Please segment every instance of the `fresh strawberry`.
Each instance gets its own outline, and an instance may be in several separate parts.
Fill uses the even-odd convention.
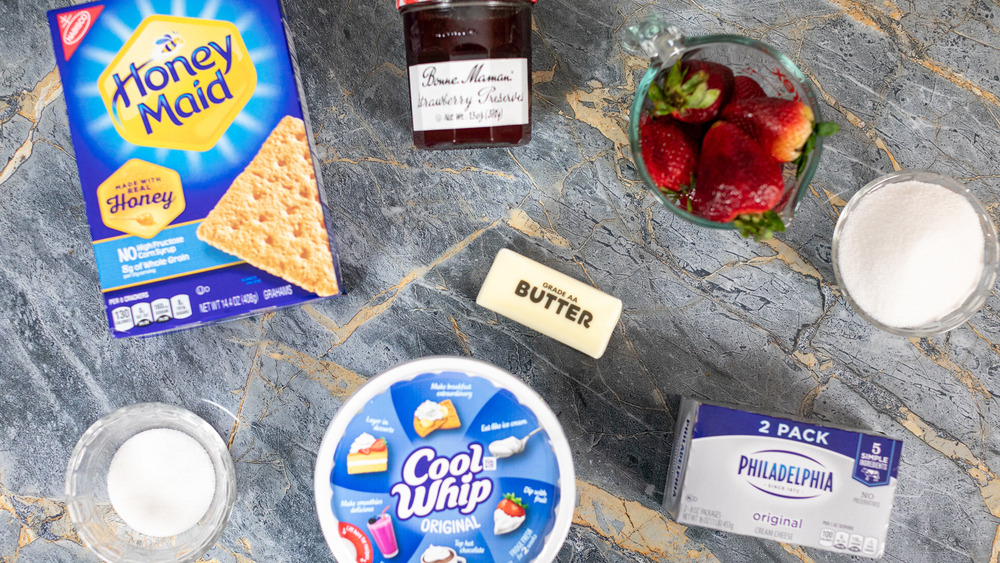
[[[735,76],[733,84],[733,93],[729,103],[731,104],[740,100],[767,96],[762,87],[752,78],[748,76]]]
[[[744,237],[753,236],[758,240],[769,238],[774,231],[784,231],[784,225],[773,209],[781,199],[784,188],[782,165],[776,161],[758,144],[738,127],[725,121],[718,121],[709,129],[704,138],[696,176],[697,181],[692,200],[692,208],[694,213],[707,219],[720,222],[733,222]]]
[[[678,192],[691,185],[698,157],[697,132],[690,131],[691,127],[686,124],[680,124],[667,117],[647,118],[640,127],[642,154],[643,161],[650,176],[662,191]]]
[[[515,497],[513,493],[506,493],[503,498],[499,503],[497,508],[512,517],[520,517],[525,515],[525,505],[520,498]]]
[[[653,114],[657,116],[669,115],[677,120],[687,123],[704,123],[717,117],[721,108],[727,104],[732,94],[734,77],[732,71],[726,66],[712,62],[696,60],[678,61],[669,70],[662,87],[655,82],[650,85],[648,95],[654,106]]]
[[[791,162],[800,156],[801,150],[812,133],[814,125],[814,115],[810,107],[800,101],[769,97],[761,97],[731,102],[722,112],[722,119],[735,124],[763,146],[766,151],[778,162]]]

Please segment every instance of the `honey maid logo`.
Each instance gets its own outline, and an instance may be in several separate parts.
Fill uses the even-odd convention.
[[[763,450],[746,455],[740,455],[738,464],[737,473],[745,478],[748,484],[756,489],[773,496],[790,499],[809,499],[833,493],[834,474],[819,461],[803,454],[785,450]]]
[[[256,70],[237,28],[230,22],[160,15],[145,18],[98,79],[98,87],[103,101],[119,134],[127,141],[138,146],[199,151],[209,150],[215,145],[253,95],[257,82]]]

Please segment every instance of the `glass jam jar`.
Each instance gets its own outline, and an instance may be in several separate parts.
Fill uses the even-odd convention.
[[[403,17],[410,95],[414,146],[424,149],[518,146],[529,142],[531,133],[531,12],[535,0],[396,0]]]

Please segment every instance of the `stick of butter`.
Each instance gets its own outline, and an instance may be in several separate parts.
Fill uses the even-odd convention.
[[[502,249],[497,255],[477,297],[477,304],[599,359],[604,352],[622,311],[622,301],[584,283],[507,249]]]

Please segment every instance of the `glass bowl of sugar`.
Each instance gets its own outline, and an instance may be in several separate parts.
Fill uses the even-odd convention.
[[[965,186],[952,178],[930,171],[902,171],[883,176],[869,183],[853,196],[841,213],[833,235],[832,259],[837,282],[852,309],[877,328],[905,337],[924,337],[947,332],[963,324],[984,305],[996,281],[1000,255],[996,227],[983,206]]]
[[[160,403],[142,403],[122,408],[100,419],[84,432],[71,455],[66,474],[65,490],[68,497],[68,511],[80,537],[91,550],[106,562],[142,562],[195,561],[217,541],[229,519],[236,496],[234,465],[228,449],[216,430],[203,419],[183,408]]]

